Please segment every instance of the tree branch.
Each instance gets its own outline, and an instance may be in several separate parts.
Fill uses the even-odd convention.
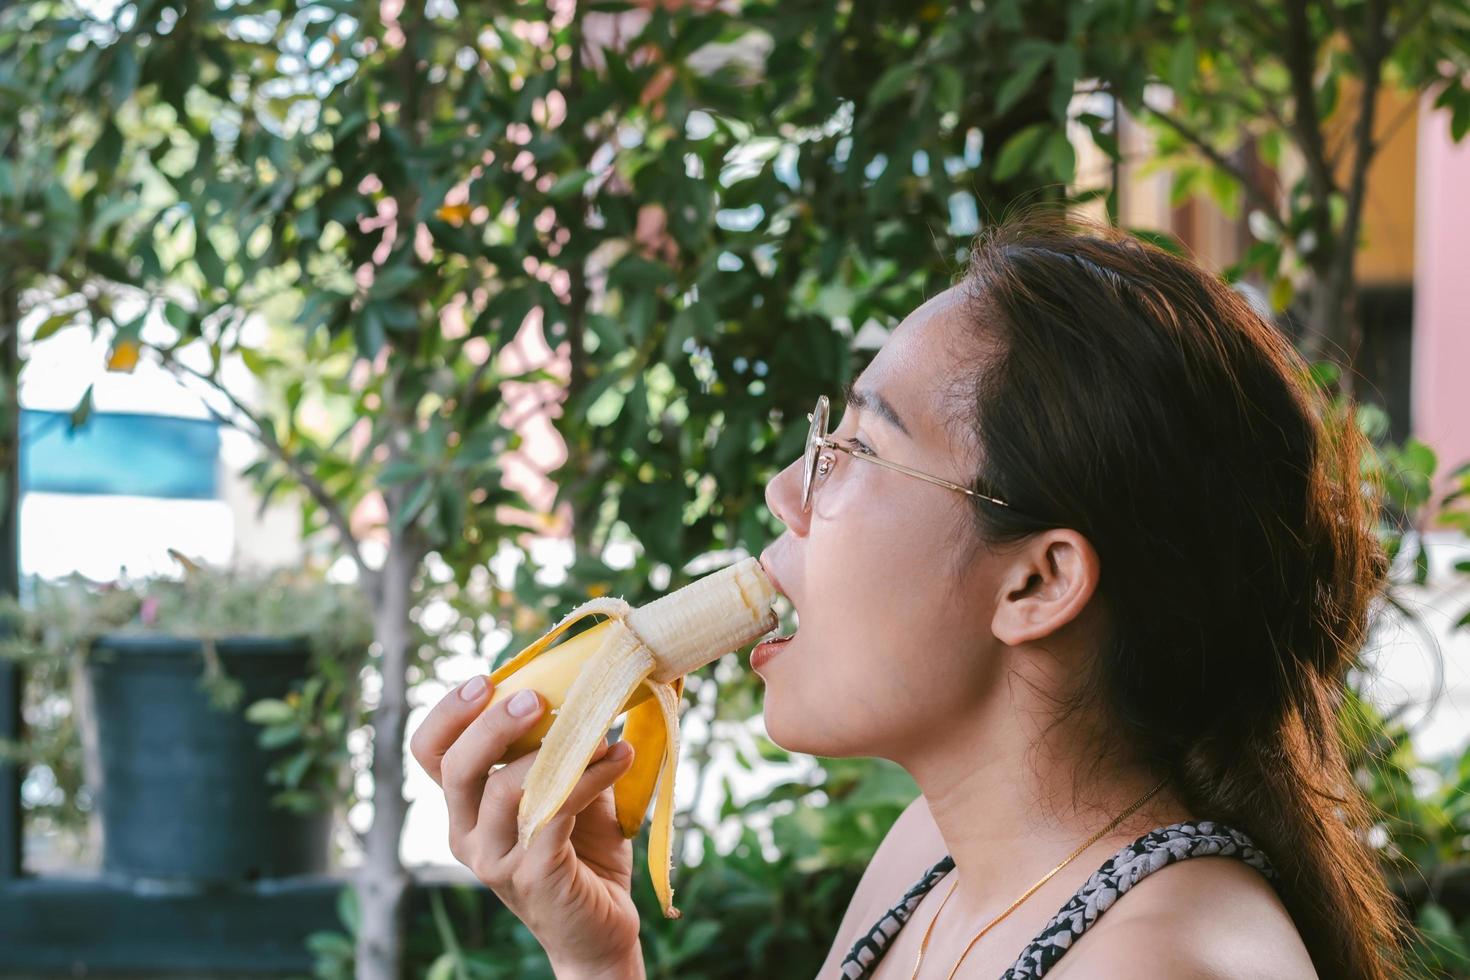
[[[370,591],[376,593],[378,572],[366,563],[346,515],[338,502],[320,481],[296,455],[286,450],[276,438],[272,429],[214,377],[182,363],[170,353],[158,348],[153,348],[160,356],[163,366],[177,376],[188,375],[208,385],[226,399],[247,424],[219,412],[206,402],[206,408],[221,422],[250,435],[278,460],[304,488],[322,509],[341,539],[342,546],[348,551]]]
[[[1384,16],[1382,37],[1383,43],[1382,50],[1385,54],[1390,51],[1428,15],[1433,6],[1432,0],[1422,0],[1411,12],[1401,19],[1396,30],[1388,29],[1387,15]]]
[[[1284,232],[1286,227],[1279,211],[1279,205],[1273,201],[1257,186],[1249,173],[1236,162],[1224,155],[1197,131],[1176,117],[1159,109],[1148,107],[1147,111],[1173,130],[1217,167],[1231,175],[1241,186],[1248,200],[1267,216],[1273,225]]]
[[[1371,150],[1371,155],[1375,157],[1392,138],[1408,119],[1412,117],[1419,106],[1418,96],[1408,99],[1406,103],[1384,129],[1382,137],[1372,143]]]
[[[1348,331],[1349,368],[1355,364],[1362,337],[1361,325],[1356,308],[1357,289],[1355,267],[1358,232],[1361,228],[1368,174],[1375,154],[1374,125],[1377,95],[1381,86],[1383,61],[1386,55],[1386,14],[1383,0],[1367,0],[1366,7],[1361,71],[1362,85],[1359,114],[1354,128],[1351,170],[1347,192],[1347,208],[1338,249],[1333,258],[1331,285],[1338,291],[1340,307],[1346,314],[1344,325]]]
[[[1284,57],[1290,79],[1294,109],[1292,120],[1316,198],[1324,206],[1335,188],[1325,147],[1315,100],[1316,39],[1308,22],[1306,0],[1286,0],[1287,34]]]

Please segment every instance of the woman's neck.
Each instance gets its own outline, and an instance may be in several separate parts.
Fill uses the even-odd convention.
[[[950,738],[932,739],[898,762],[916,779],[960,876],[952,905],[977,910],[1004,907],[1158,784],[1161,776],[1136,763],[1109,760],[1097,765],[1095,755],[1105,744],[1058,726],[1044,744],[1035,744],[1042,732],[1028,730],[1035,716],[996,718],[995,713],[977,712],[969,729],[952,730]],[[1074,873],[1085,864],[1088,872],[1119,847],[1152,828],[1192,817],[1166,785],[1115,829],[1084,851],[1068,867]]]

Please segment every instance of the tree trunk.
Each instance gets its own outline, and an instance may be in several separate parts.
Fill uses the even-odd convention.
[[[1345,357],[1348,349],[1347,336],[1343,317],[1345,301],[1343,286],[1334,272],[1339,264],[1333,259],[1321,264],[1314,264],[1311,272],[1302,335],[1299,346],[1309,361],[1326,359],[1347,367]]]
[[[1329,360],[1342,368],[1339,391],[1350,397],[1354,389],[1354,371],[1361,340],[1361,326],[1358,321],[1357,299],[1353,255],[1335,257],[1320,267],[1314,267],[1310,285],[1303,334],[1298,343],[1299,350],[1309,362]],[[1353,247],[1345,236],[1336,245],[1351,254]]]
[[[410,880],[401,862],[400,843],[407,807],[403,794],[404,758],[403,747],[408,707],[406,670],[409,656],[411,589],[418,558],[410,544],[411,530],[392,535],[380,577],[379,603],[375,612],[375,640],[380,650],[381,696],[373,717],[373,820],[366,837],[365,857],[357,881],[361,923],[356,945],[356,975],[359,980],[400,980],[405,974],[403,960],[404,921],[403,908]],[[390,515],[402,507],[401,493],[388,494]]]

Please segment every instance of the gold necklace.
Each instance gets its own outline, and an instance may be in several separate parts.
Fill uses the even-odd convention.
[[[986,925],[975,935],[956,961],[946,980],[952,980],[961,962],[976,942],[993,927],[1005,918],[1036,891],[1075,858],[1098,840],[1113,830],[1157,793],[1165,784],[1165,779],[1130,806],[1107,826],[1095,834],[1032,886],[1008,907]],[[949,898],[957,888],[957,875],[955,880],[925,932],[910,980],[916,978],[927,948],[933,928]]]

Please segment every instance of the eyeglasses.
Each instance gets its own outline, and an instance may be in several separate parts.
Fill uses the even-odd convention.
[[[839,450],[859,459],[871,462],[952,490],[958,491],[1009,508],[1009,504],[1002,500],[878,457],[870,452],[842,446],[827,436],[827,427],[829,415],[829,399],[824,394],[818,398],[815,410],[806,415],[811,423],[805,450],[802,491],[802,513],[809,511],[817,476],[825,478],[836,464],[836,456],[821,453],[823,449]]]

